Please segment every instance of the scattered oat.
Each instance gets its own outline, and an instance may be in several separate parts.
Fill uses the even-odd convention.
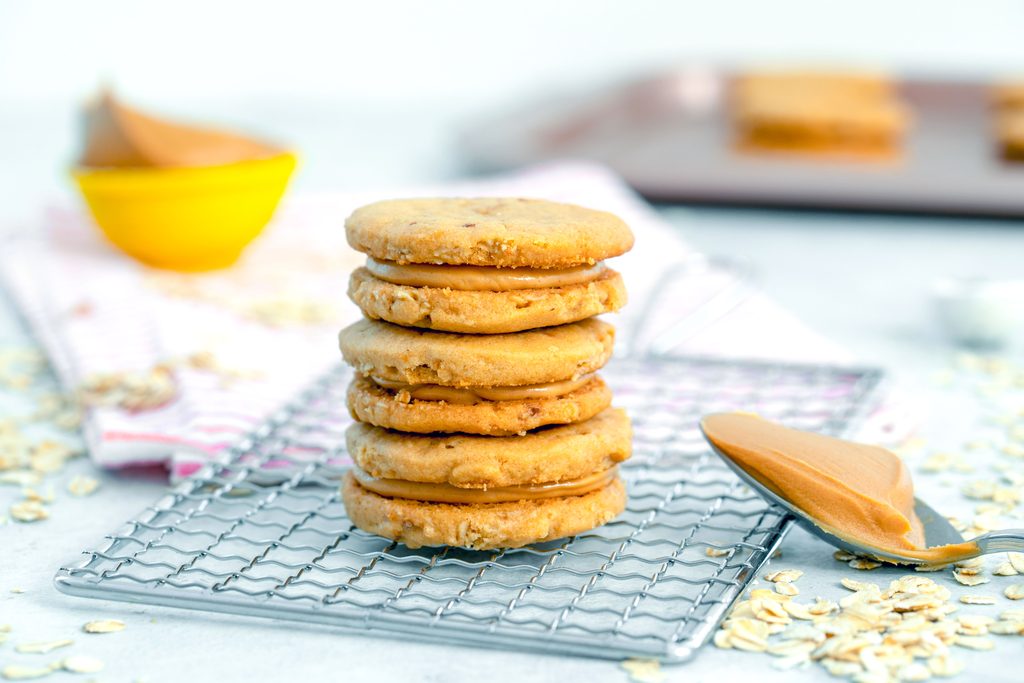
[[[843,578],[840,582],[843,587],[855,592],[866,591],[879,592],[880,590],[877,584],[863,582],[848,578]]]
[[[104,620],[96,620],[88,622],[83,625],[83,630],[87,633],[91,633],[96,634],[118,632],[124,630],[126,624],[119,620],[108,619]]]
[[[816,615],[810,611],[810,607],[802,604],[790,601],[782,603],[784,609],[792,618],[802,620],[813,621]]]
[[[767,581],[775,583],[780,582],[791,583],[797,580],[803,575],[803,571],[795,569],[785,569],[771,572],[764,577]]]
[[[1011,584],[1004,589],[1004,596],[1012,600],[1017,600],[1024,599],[1024,584]]]
[[[1002,620],[995,622],[988,627],[989,633],[996,635],[1024,635],[1024,621]]]
[[[15,648],[17,652],[28,654],[46,654],[56,649],[69,646],[73,644],[73,640],[69,639],[20,644]]]
[[[856,558],[857,556],[854,554],[844,550],[836,550],[833,554],[834,559],[841,562],[847,562]]]
[[[1009,562],[1018,573],[1024,574],[1024,553],[1018,552],[1009,552],[1007,554]]]
[[[982,595],[962,595],[959,599],[960,603],[971,605],[991,605],[996,604],[996,598],[992,596]]]
[[[729,631],[723,628],[715,632],[713,639],[713,642],[715,646],[721,649],[732,649],[731,639]]]
[[[660,683],[665,680],[665,673],[661,670],[660,663],[654,659],[628,659],[621,662],[620,666],[628,673],[630,680],[639,683]]]
[[[22,594],[26,592],[24,588],[19,587],[15,587],[10,589],[10,593],[15,594]]]
[[[970,649],[977,650],[990,650],[995,648],[995,642],[988,638],[979,636],[957,636],[953,642],[956,645]]]
[[[105,665],[103,661],[97,658],[85,655],[75,655],[65,658],[61,663],[61,667],[68,672],[83,674],[96,673],[102,670]]]
[[[10,484],[23,487],[29,487],[38,485],[42,480],[41,475],[35,471],[18,469],[20,470],[15,470],[0,472],[0,484]]]
[[[117,407],[130,412],[140,412],[157,409],[171,402],[177,394],[178,388],[173,372],[173,365],[169,363],[160,363],[149,369],[132,372],[117,372],[97,374],[88,377],[79,388],[78,394],[80,400],[84,405],[91,406]]]
[[[1010,561],[1005,561],[998,564],[993,570],[992,574],[999,576],[1012,576],[1020,574]]]
[[[872,570],[881,566],[881,563],[876,561],[865,558],[856,558],[849,561],[848,564],[851,568],[859,570]]]
[[[953,572],[954,579],[959,583],[966,586],[975,586],[987,583],[991,580],[990,579],[979,574],[965,573],[961,570],[955,570]]]
[[[24,680],[41,678],[49,675],[58,669],[52,665],[44,667],[39,667],[16,665],[9,665],[4,668],[1,673],[5,679],[12,680]]]
[[[979,615],[961,615],[957,617],[958,627],[957,632],[962,635],[975,636],[981,636],[987,634],[989,626],[996,621],[990,617]]]
[[[775,583],[775,591],[780,594],[789,597],[794,597],[800,594],[799,588],[793,584],[787,581],[780,581]]]
[[[837,603],[827,600],[819,598],[811,605],[807,608],[809,613],[815,616],[825,616],[839,611],[840,607]]]
[[[938,655],[928,659],[927,665],[932,674],[942,677],[949,677],[956,676],[964,670],[964,664],[960,661],[953,658],[947,655]]]
[[[763,621],[747,618],[736,618],[725,622],[730,633],[729,642],[732,647],[743,650],[759,652],[766,651],[768,644],[767,639],[769,635],[769,625]]]
[[[720,557],[728,555],[732,550],[722,548],[706,547],[705,550],[705,554],[710,557]]]
[[[40,501],[30,499],[17,502],[11,505],[9,512],[12,518],[20,522],[27,523],[44,520],[49,517],[49,513],[47,509]]]
[[[81,497],[90,495],[98,489],[100,484],[98,480],[91,477],[81,475],[77,475],[70,480],[67,486],[68,492],[75,496]]]

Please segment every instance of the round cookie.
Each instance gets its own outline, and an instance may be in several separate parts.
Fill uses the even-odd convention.
[[[583,422],[539,430],[522,436],[494,437],[471,435],[432,436],[399,433],[360,423],[351,424],[346,431],[347,451],[362,470],[376,478],[447,484],[463,488],[489,488],[576,480],[598,471],[603,471],[628,459],[632,452],[630,420],[623,409],[610,408]]]
[[[423,198],[380,201],[357,209],[346,220],[346,237],[352,247],[377,259],[397,262],[505,267],[562,268],[590,264],[625,253],[633,246],[633,236],[627,225],[613,214],[573,205],[537,199],[536,198]]]
[[[625,486],[620,478],[603,488],[584,495],[488,504],[459,504],[429,503],[406,499],[384,497],[371,492],[359,485],[350,471],[345,475],[342,486],[342,498],[350,520],[362,530],[401,542],[410,548],[446,545],[481,550],[518,547],[582,533],[608,522],[624,510],[626,502]]]
[[[485,335],[454,334],[402,327],[385,322],[362,319],[339,332],[339,344],[343,357],[358,373],[410,384],[434,384],[459,387],[518,386],[553,382],[582,376],[601,368],[611,356],[614,339],[614,328],[605,322],[592,318],[565,325],[507,334]]]
[[[579,389],[558,397],[494,401],[487,400],[472,404],[459,404],[442,401],[412,399],[407,402],[398,399],[396,393],[380,387],[367,378],[358,376],[350,383],[347,393],[347,404],[353,419],[380,427],[414,433],[452,432],[496,436],[520,434],[547,425],[565,424],[587,420],[609,406],[612,398],[611,391],[600,377],[594,377]]]
[[[626,304],[626,290],[620,274],[609,268],[598,280],[568,286],[506,291],[470,291],[433,287],[421,287],[393,284],[375,277],[365,268],[358,268],[350,277],[348,295],[368,317],[402,325],[452,332],[487,334],[506,333],[570,323],[617,310]]]

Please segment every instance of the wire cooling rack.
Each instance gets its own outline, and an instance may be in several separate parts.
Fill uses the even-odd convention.
[[[349,461],[344,451],[344,391],[350,372],[339,366],[233,448],[226,463],[208,466],[56,575],[57,588],[75,595],[322,623],[351,631],[410,636],[420,639],[612,658],[653,657],[668,661],[683,661],[708,639],[728,608],[771,555],[789,527],[790,519],[746,489],[708,450],[696,426],[701,414],[734,409],[752,410],[794,426],[838,434],[849,431],[881,379],[876,370],[687,359],[616,359],[604,371],[619,404],[629,409],[635,428],[634,457],[620,468],[631,493],[626,511],[612,522],[587,534],[520,549],[488,552],[453,549],[410,549],[352,527],[339,498],[339,481]]]

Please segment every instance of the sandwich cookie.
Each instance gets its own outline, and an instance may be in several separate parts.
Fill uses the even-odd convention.
[[[631,435],[628,417],[619,409],[607,409],[588,421],[546,429],[515,437],[452,436],[448,437],[403,435],[363,424],[351,425],[346,435],[348,449],[356,463],[343,482],[343,499],[351,520],[360,528],[404,543],[409,547],[451,545],[477,549],[515,547],[580,533],[610,521],[625,508],[626,494],[616,466],[631,455]]]
[[[452,332],[498,334],[569,323],[618,309],[627,302],[621,276],[602,262],[630,250],[634,237],[625,222],[611,214],[573,205],[533,199],[467,198],[394,200],[375,203],[356,210],[345,222],[349,244],[368,255],[367,263],[350,276],[349,295],[368,317],[403,325]]]
[[[571,423],[589,419],[611,403],[611,391],[595,373],[611,357],[615,328],[597,319],[517,333],[493,335],[452,334],[401,327],[383,322],[364,319],[342,330],[338,338],[343,357],[358,371],[347,392],[348,408],[356,420],[382,427],[415,433],[458,432],[496,436],[518,434],[547,425]]]

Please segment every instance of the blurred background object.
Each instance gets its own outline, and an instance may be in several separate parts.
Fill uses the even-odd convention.
[[[74,112],[100,83],[110,83],[143,109],[266,133],[306,152],[298,189],[348,189],[454,175],[462,168],[450,145],[464,123],[549,95],[626,81],[682,65],[742,66],[773,63],[838,65],[900,74],[957,77],[1011,77],[1024,69],[1023,5],[999,0],[976,7],[954,1],[890,3],[875,1],[842,7],[806,0],[786,0],[770,4],[730,1],[717,3],[640,1],[632,3],[528,0],[512,6],[455,2],[326,3],[300,0],[292,3],[184,0],[171,7],[107,0],[84,4],[66,0],[0,4],[0,183],[6,195],[0,219],[35,219],[39,198],[68,192],[62,171],[75,154]]]
[[[131,108],[105,89],[84,108],[81,154],[71,172],[97,225],[114,245],[141,262],[151,266],[186,271],[199,271],[227,267],[236,262],[244,248],[260,233],[272,217],[296,163],[295,155],[280,147],[238,133],[165,120]]]

